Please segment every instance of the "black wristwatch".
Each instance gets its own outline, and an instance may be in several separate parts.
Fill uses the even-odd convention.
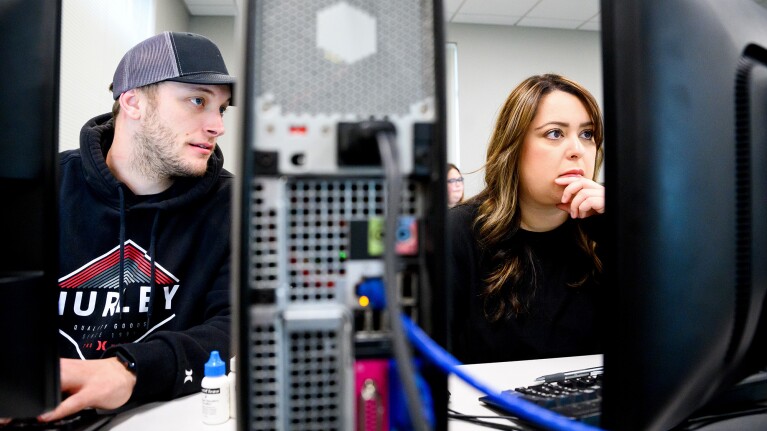
[[[135,374],[136,374],[136,363],[121,352],[120,351],[116,352],[115,356],[118,360],[118,361],[124,365],[126,369]]]

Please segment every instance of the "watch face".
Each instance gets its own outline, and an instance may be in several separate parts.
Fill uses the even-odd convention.
[[[117,352],[115,356],[128,370],[135,373],[136,369],[136,367],[135,362],[134,362],[126,357],[122,352]]]

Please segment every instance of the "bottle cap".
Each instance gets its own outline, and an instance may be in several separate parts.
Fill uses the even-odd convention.
[[[219,352],[215,350],[211,352],[209,360],[205,363],[204,370],[204,375],[207,377],[216,377],[225,375],[226,363],[222,361],[220,357]]]

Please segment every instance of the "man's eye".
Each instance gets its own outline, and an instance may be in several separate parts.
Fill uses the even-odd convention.
[[[204,104],[204,99],[200,97],[193,97],[195,98],[191,98],[191,102],[196,105],[199,106],[203,106]]]
[[[546,131],[545,137],[551,139],[558,139],[563,137],[564,136],[561,130],[557,129],[554,129],[547,132]]]
[[[228,107],[224,106],[219,109],[221,115],[223,116],[226,111]]]
[[[594,132],[591,130],[583,130],[580,135],[582,139],[588,140],[592,140],[594,137]]]

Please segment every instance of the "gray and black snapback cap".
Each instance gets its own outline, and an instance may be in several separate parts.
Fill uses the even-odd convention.
[[[120,61],[113,77],[113,96],[115,100],[126,91],[147,85],[164,81],[204,84],[235,84],[235,78],[229,75],[222,56],[217,46],[206,37],[191,33],[164,32],[141,42],[129,50]]]

